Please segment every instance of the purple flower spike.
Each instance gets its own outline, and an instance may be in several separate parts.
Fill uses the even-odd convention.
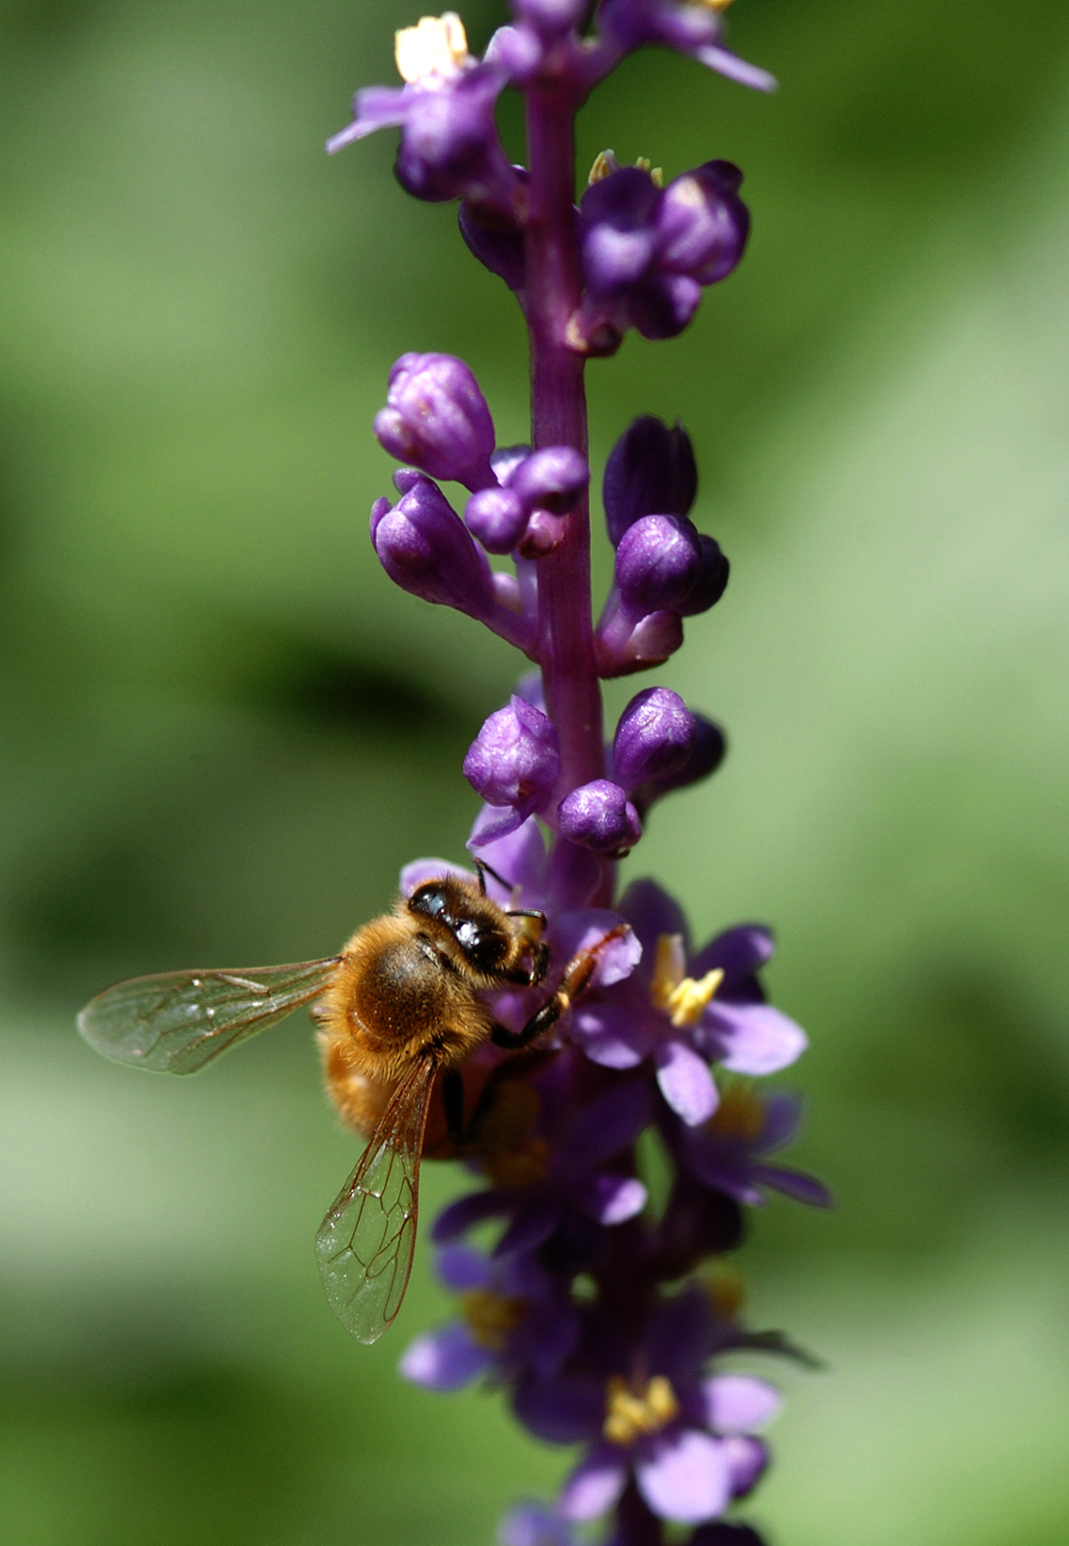
[[[551,720],[535,706],[514,695],[508,706],[487,717],[462,766],[465,776],[488,805],[502,809],[500,819],[493,827],[481,830],[481,842],[489,842],[516,829],[532,814],[544,808],[555,790],[561,768],[557,731]]]
[[[616,779],[629,792],[651,780],[669,778],[680,773],[690,758],[696,736],[696,721],[679,695],[665,688],[651,688],[637,694],[626,707],[619,721],[613,743],[612,756]]]
[[[405,590],[435,604],[446,604],[477,618],[487,621],[494,607],[489,567],[461,521],[439,489],[429,478],[419,476],[393,508],[382,498],[372,507],[371,537],[381,563],[395,583]]]
[[[603,499],[610,540],[616,547],[631,524],[644,516],[660,513],[687,516],[693,504],[697,490],[697,469],[690,439],[679,423],[671,429],[655,416],[637,417],[615,445],[606,464],[603,480]]]
[[[641,824],[634,806],[628,799],[624,789],[609,780],[599,779],[573,790],[558,806],[559,831],[568,840],[605,856],[621,856],[633,847],[641,835]]]
[[[652,514],[635,521],[624,534],[617,550],[615,573],[617,586],[629,607],[643,613],[681,608],[702,573],[703,552],[697,531],[686,517]]]
[[[391,369],[386,407],[375,417],[374,430],[382,446],[400,461],[411,463],[436,479],[458,481],[474,491],[497,483],[489,461],[494,450],[494,427],[490,412],[473,373],[463,361],[449,354],[411,353],[402,356]]]

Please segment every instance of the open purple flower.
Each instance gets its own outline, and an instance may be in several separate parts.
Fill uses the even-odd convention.
[[[716,1189],[749,1206],[760,1206],[765,1202],[764,1188],[771,1188],[808,1205],[828,1207],[833,1201],[827,1188],[817,1179],[793,1168],[764,1163],[764,1157],[787,1145],[797,1133],[802,1105],[797,1097],[781,1091],[765,1095],[738,1082],[722,1092],[720,1103],[711,1117],[700,1128],[674,1122],[666,1136],[682,1170],[698,1179],[706,1187]]]
[[[438,1391],[455,1391],[482,1377],[505,1379],[534,1371],[539,1378],[550,1378],[575,1346],[579,1333],[579,1319],[563,1280],[548,1273],[529,1255],[494,1261],[465,1245],[452,1245],[437,1251],[437,1271],[445,1286],[460,1295],[463,1318],[417,1338],[406,1351],[400,1363],[401,1373],[413,1382]]]
[[[595,353],[611,353],[630,326],[649,339],[673,338],[687,326],[700,302],[702,287],[726,278],[740,260],[749,232],[749,213],[737,193],[743,175],[731,162],[711,161],[662,187],[644,167],[620,167],[606,154],[607,174],[589,186],[580,203],[580,242],[586,290],[582,305],[568,327],[572,347]]]
[[[646,1189],[627,1168],[626,1154],[650,1115],[649,1091],[641,1080],[618,1081],[585,1099],[577,1096],[582,1065],[564,1054],[529,1081],[539,1097],[535,1121],[501,1137],[499,1147],[486,1149],[479,1161],[491,1180],[490,1187],[467,1195],[445,1209],[434,1223],[433,1236],[438,1243],[450,1242],[487,1219],[504,1219],[506,1226],[493,1251],[494,1259],[525,1255],[555,1240],[558,1257],[563,1250],[574,1271],[582,1270],[600,1251],[600,1231],[634,1218],[646,1205]]]
[[[512,217],[523,207],[524,185],[502,149],[493,116],[497,99],[507,80],[507,74],[492,63],[480,63],[469,54],[463,24],[455,13],[448,12],[440,17],[423,17],[417,26],[402,29],[396,34],[395,54],[398,70],[405,84],[402,88],[370,87],[356,93],[353,123],[326,142],[329,154],[382,128],[401,127],[401,140],[395,170],[401,185],[413,196],[433,202],[466,197],[474,204]]]
[[[571,1038],[595,1061],[607,1067],[627,1068],[653,1057],[659,1086],[666,1101],[689,1126],[705,1122],[716,1108],[718,1097],[710,1065],[717,1062],[729,1071],[756,1076],[772,1073],[793,1063],[808,1044],[804,1032],[786,1016],[765,1003],[755,972],[772,956],[771,935],[758,925],[743,925],[724,932],[688,961],[686,924],[677,905],[652,880],[632,884],[619,905],[643,945],[643,959],[627,981],[581,1002],[572,1013]]]
[[[559,1376],[547,1382],[528,1377],[517,1390],[514,1406],[520,1420],[539,1437],[554,1443],[586,1442],[588,1448],[564,1486],[557,1507],[564,1517],[577,1522],[595,1518],[615,1506],[632,1478],[647,1507],[660,1519],[697,1524],[720,1517],[734,1499],[749,1493],[767,1464],[767,1449],[756,1433],[779,1411],[780,1397],[765,1381],[743,1374],[705,1374],[705,1367],[717,1344],[717,1326],[708,1303],[697,1291],[688,1291],[655,1307],[638,1338],[619,1328],[615,1338],[604,1311]]]
[[[724,24],[717,14],[730,0],[712,0],[704,5],[678,0],[601,0],[598,12],[599,31],[619,56],[647,44],[659,44],[689,56],[726,77],[758,90],[773,91],[777,83],[771,75],[739,58],[722,45]]]

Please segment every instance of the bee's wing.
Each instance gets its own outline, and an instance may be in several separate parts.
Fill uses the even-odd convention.
[[[362,1158],[326,1216],[316,1238],[317,1259],[326,1297],[339,1320],[360,1342],[371,1343],[377,1340],[396,1317],[405,1293],[412,1267],[418,1212],[419,1163],[436,1067],[431,1062],[419,1063],[395,1090],[367,1145]]]
[[[339,956],[323,960],[263,968],[174,972],[141,977],[119,983],[93,998],[78,1015],[78,1029],[91,1046],[107,1057],[136,1066],[179,1074],[193,1073],[243,1039],[282,1018],[323,991],[337,971]]]

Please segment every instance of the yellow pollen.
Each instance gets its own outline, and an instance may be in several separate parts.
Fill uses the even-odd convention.
[[[617,1445],[631,1445],[641,1437],[657,1433],[678,1415],[680,1408],[670,1383],[665,1376],[653,1376],[644,1388],[633,1386],[619,1376],[613,1376],[606,1383],[606,1415],[603,1426],[604,1438]]]
[[[650,994],[653,1006],[669,1014],[673,1026],[686,1027],[695,1025],[725,976],[722,969],[712,969],[699,980],[685,976],[685,955],[682,935],[661,935],[656,944]]]
[[[549,1152],[546,1140],[535,1138],[524,1148],[490,1151],[483,1155],[483,1167],[492,1185],[505,1188],[523,1188],[537,1183],[545,1178],[548,1167]]]
[[[470,61],[465,30],[460,18],[455,12],[445,12],[440,17],[424,16],[416,26],[400,29],[395,34],[395,59],[398,72],[406,83],[416,83],[431,75],[447,77],[466,67]]]
[[[516,1329],[526,1315],[527,1305],[522,1299],[503,1296],[486,1289],[477,1289],[464,1294],[461,1299],[461,1306],[474,1340],[480,1345],[494,1352],[501,1351],[509,1334]]]
[[[722,1092],[720,1103],[708,1122],[708,1130],[719,1138],[739,1138],[751,1141],[758,1137],[764,1124],[765,1112],[759,1097],[743,1083],[733,1083]]]
[[[698,3],[702,5],[706,8],[718,12],[725,11],[733,2],[733,0],[698,0]]]

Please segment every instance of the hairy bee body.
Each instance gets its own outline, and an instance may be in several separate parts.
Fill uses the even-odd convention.
[[[326,1087],[342,1118],[363,1136],[373,1130],[395,1086],[418,1064],[430,1064],[437,1070],[455,1067],[491,1037],[494,1021],[490,1009],[476,994],[511,984],[535,985],[544,974],[544,955],[528,917],[509,915],[471,881],[447,877],[426,882],[396,904],[393,912],[363,925],[344,946],[338,971],[315,1009]]]

